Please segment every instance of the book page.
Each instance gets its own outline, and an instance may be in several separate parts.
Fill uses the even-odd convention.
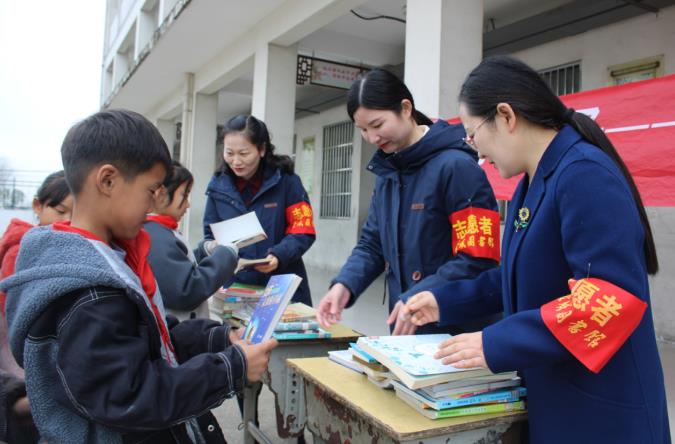
[[[210,224],[215,239],[220,245],[235,244],[239,248],[245,247],[261,240],[268,239],[255,212],[250,212],[243,215],[216,223]]]

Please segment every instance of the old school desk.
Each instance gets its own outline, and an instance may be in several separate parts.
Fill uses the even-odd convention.
[[[419,444],[454,443],[474,443],[479,442],[513,444],[520,442],[520,430],[527,416],[525,412],[480,415],[434,420],[428,419],[396,397],[394,391],[381,389],[367,381],[365,376],[322,357],[323,358],[289,359],[286,363],[303,379],[306,393],[307,426],[314,436],[314,443],[349,443],[353,444],[368,443],[388,444],[393,443]]]
[[[286,438],[301,436],[305,426],[305,393],[302,386],[302,380],[293,369],[286,366],[286,360],[290,358],[297,358],[327,356],[328,351],[348,348],[350,342],[355,342],[360,334],[340,324],[336,324],[327,330],[332,334],[331,338],[310,340],[281,341],[271,354],[268,370],[262,381],[274,392],[277,421],[277,432],[279,437]],[[244,411],[243,415],[244,431],[244,444],[252,444],[256,440],[261,443],[272,442],[256,427],[254,422],[257,409],[257,394],[260,389],[260,383],[244,387]]]

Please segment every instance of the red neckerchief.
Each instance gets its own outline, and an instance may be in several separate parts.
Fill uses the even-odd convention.
[[[153,221],[162,225],[171,230],[176,230],[178,225],[176,219],[168,215],[163,215],[151,214],[146,217],[146,221]]]
[[[154,303],[153,298],[156,292],[156,281],[152,270],[150,264],[147,259],[151,244],[150,236],[145,230],[141,229],[137,236],[131,240],[122,240],[116,239],[115,244],[119,245],[125,252],[125,262],[139,278],[143,289],[147,295],[160,332],[161,339],[168,351],[175,354],[166,325],[156,304]],[[89,231],[70,226],[70,221],[63,221],[52,224],[54,230],[74,233],[82,236],[88,239],[104,242],[101,238]]]

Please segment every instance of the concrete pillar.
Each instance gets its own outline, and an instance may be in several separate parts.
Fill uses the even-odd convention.
[[[191,206],[183,221],[182,231],[194,247],[203,237],[202,223],[206,199],[205,193],[207,185],[216,167],[214,152],[215,151],[217,124],[217,94],[209,95],[194,93],[194,77],[191,73],[186,76],[186,98],[190,98],[184,103],[183,118],[183,131],[181,139],[181,161],[192,173],[194,177],[194,182],[190,198]],[[192,91],[193,95],[187,96]]]
[[[267,43],[260,46],[255,53],[252,101],[252,114],[266,123],[272,137],[272,142],[276,148],[276,152],[290,155],[292,151],[294,129],[296,85],[295,86],[297,50],[297,46],[284,47]]]
[[[166,144],[172,156],[172,158],[174,154],[173,149],[176,138],[176,125],[173,120],[158,119],[156,122],[156,125]]]
[[[405,81],[415,100],[416,107],[430,117],[450,118],[458,114],[457,96],[461,85],[467,74],[482,60],[483,0],[407,0],[406,16],[405,73]]]

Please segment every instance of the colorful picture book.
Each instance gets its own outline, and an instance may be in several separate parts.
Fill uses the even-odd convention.
[[[290,331],[284,331],[274,330],[273,337],[281,341],[300,340],[313,339],[317,339],[330,338],[332,334],[320,328],[315,329],[304,330]]]
[[[505,403],[518,401],[522,397],[526,396],[526,389],[523,387],[519,387],[509,390],[498,390],[473,396],[457,398],[452,397],[440,398],[432,398],[425,395],[424,392],[409,389],[399,382],[393,381],[393,385],[398,395],[400,392],[405,394],[423,404],[425,408],[440,410],[479,404]]]
[[[313,330],[319,330],[320,328],[319,324],[315,321],[297,322],[285,322],[281,321],[283,322],[279,322],[275,330],[275,331],[279,332],[284,331],[290,331]]]
[[[362,337],[358,339],[357,344],[360,348],[385,366],[404,384],[409,388],[416,389],[450,381],[492,374],[490,370],[481,368],[469,369],[459,369],[450,365],[446,365],[432,356],[437,352],[439,343],[451,337],[447,334],[434,334],[432,335],[421,335]]]
[[[256,213],[252,211],[243,215],[215,223],[209,224],[216,242],[221,245],[234,244],[240,249],[244,247],[268,238],[258,219]]]
[[[423,415],[431,419],[436,419],[456,417],[482,414],[493,413],[500,413],[514,411],[520,411],[525,410],[525,402],[521,400],[513,402],[477,405],[437,410],[427,408],[425,404],[406,394],[397,392],[398,397]]]
[[[449,397],[457,398],[471,396],[496,390],[520,386],[521,380],[520,376],[492,382],[480,382],[480,378],[464,380],[468,385],[460,386],[443,390],[437,389],[438,385],[419,389],[427,396],[434,399]],[[440,384],[441,387],[446,384]]]
[[[316,310],[308,305],[301,303],[294,303],[289,305],[283,315],[281,322],[297,322],[316,321]]]
[[[361,366],[357,362],[352,359],[352,354],[351,350],[337,350],[335,351],[329,351],[328,354],[329,359],[343,366],[353,370],[359,373],[363,373]]]
[[[292,297],[303,279],[294,274],[273,275],[269,280],[263,295],[260,299],[250,320],[244,333],[244,339],[248,339],[253,343],[259,343],[271,338],[275,328],[282,316]]]

